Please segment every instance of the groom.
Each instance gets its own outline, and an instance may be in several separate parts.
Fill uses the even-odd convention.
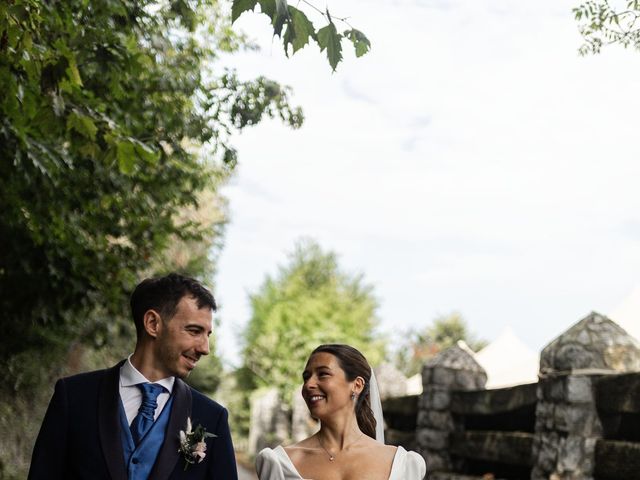
[[[57,383],[34,448],[28,480],[86,479],[137,480],[199,479],[237,480],[235,458],[229,430],[227,410],[183,382],[202,355],[209,354],[209,338],[212,328],[212,313],[216,308],[215,300],[209,291],[194,279],[173,273],[164,277],[144,280],[136,288],[131,297],[131,309],[138,339],[133,354],[112,368],[60,379]],[[181,443],[181,430],[188,434],[188,422],[194,431]]]

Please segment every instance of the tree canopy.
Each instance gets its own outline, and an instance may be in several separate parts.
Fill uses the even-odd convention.
[[[252,316],[244,334],[243,356],[245,371],[249,373],[254,388],[263,386],[276,387],[285,396],[300,387],[302,370],[311,351],[322,343],[348,343],[362,351],[372,365],[377,364],[383,357],[384,345],[375,335],[377,303],[371,286],[364,283],[362,276],[345,273],[339,267],[336,255],[331,252],[325,252],[315,241],[303,240],[297,244],[286,265],[282,266],[275,277],[268,276],[260,288],[250,296],[252,311]]]
[[[0,326],[0,357],[5,361],[29,347],[42,348],[85,333],[93,338],[125,313],[127,294],[141,275],[171,264],[160,259],[175,242],[219,242],[223,221],[205,225],[184,213],[199,209],[207,191],[213,193],[232,171],[237,157],[229,139],[231,134],[268,117],[278,117],[293,128],[302,124],[302,111],[289,105],[289,89],[265,78],[241,82],[233,70],[218,68],[217,58],[248,45],[244,37],[233,32],[227,15],[215,0],[128,1],[113,2],[14,0],[0,3],[0,168],[0,302],[4,317]],[[183,266],[187,273],[203,275],[202,261]]]

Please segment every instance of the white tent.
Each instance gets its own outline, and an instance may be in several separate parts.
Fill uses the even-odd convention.
[[[614,309],[607,316],[612,320],[619,324],[623,328],[632,336],[637,340],[640,341],[640,284],[638,284],[628,296]]]
[[[539,355],[526,346],[514,333],[511,328],[506,328],[494,341],[475,354],[475,359],[485,370],[487,374],[487,380],[486,389],[499,388],[534,382],[538,381]]]

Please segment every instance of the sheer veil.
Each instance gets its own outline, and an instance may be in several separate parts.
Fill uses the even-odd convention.
[[[376,440],[379,442],[384,444],[384,421],[379,388],[373,369],[371,369],[370,387],[369,391],[371,407],[376,423]]]

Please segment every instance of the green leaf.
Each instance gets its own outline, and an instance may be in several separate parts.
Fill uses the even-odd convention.
[[[96,137],[97,130],[98,130],[95,124],[91,118],[74,110],[67,118],[67,130],[74,130],[86,138],[95,141]]]
[[[80,87],[83,85],[77,65],[74,57],[70,55],[66,58],[68,58],[68,66],[66,70],[67,75],[73,85]]]
[[[232,22],[234,22],[239,18],[242,13],[246,11],[253,11],[259,0],[234,0],[232,6]]]
[[[315,39],[315,28],[303,12],[293,7],[289,6],[288,10],[291,20],[288,25],[283,38],[285,52],[288,56],[288,46],[291,45],[294,54],[308,43],[310,37]]]
[[[131,175],[134,171],[136,157],[134,145],[128,141],[121,141],[117,143],[117,156],[118,164],[120,172],[126,175]]]
[[[276,8],[276,14],[279,16],[288,16],[288,5],[286,0],[275,0]]]
[[[287,7],[287,3],[286,0],[275,0],[275,14],[272,19],[272,23],[274,28],[274,34],[280,36],[281,36],[283,27],[286,24],[290,24],[290,19]]]
[[[343,35],[349,39],[353,43],[357,57],[360,57],[365,54],[370,50],[370,42],[366,36],[360,31],[355,29],[344,31]]]
[[[152,164],[156,164],[160,157],[160,152],[157,152],[144,143],[135,139],[131,139],[135,146],[135,151],[138,156],[143,160],[148,163]]]
[[[289,23],[290,21],[286,0],[258,0],[259,5],[260,4],[262,13],[266,14],[271,20],[274,31],[274,35],[281,36],[283,27],[284,25]]]
[[[266,15],[272,20],[275,15],[276,11],[276,7],[275,0],[258,0],[258,2],[261,8],[261,12]]]
[[[327,50],[327,56],[333,71],[336,71],[337,64],[342,60],[341,47],[341,36],[337,31],[335,26],[332,21],[331,23],[319,30],[317,34],[318,43],[322,51]]]

